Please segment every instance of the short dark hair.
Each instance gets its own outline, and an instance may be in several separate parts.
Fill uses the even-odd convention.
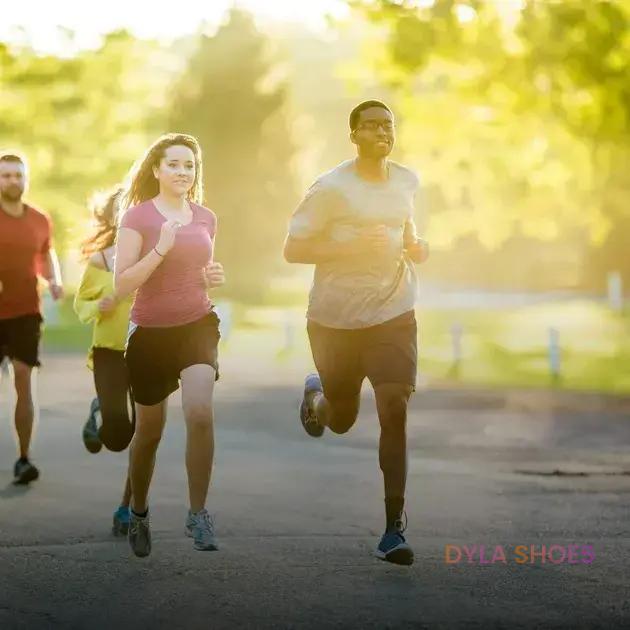
[[[0,162],[6,162],[19,163],[25,166],[25,161],[23,157],[14,153],[8,152],[0,153]]]
[[[358,124],[361,112],[367,109],[375,107],[381,108],[389,112],[393,117],[393,113],[389,107],[384,103],[380,101],[376,100],[366,100],[357,105],[351,112],[349,116],[349,122],[350,130],[353,131],[355,130]]]

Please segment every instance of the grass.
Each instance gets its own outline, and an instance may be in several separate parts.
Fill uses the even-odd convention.
[[[423,371],[434,378],[443,379],[455,378],[464,383],[492,386],[547,387],[552,386],[568,389],[601,391],[622,394],[630,391],[630,316],[613,313],[604,306],[588,302],[573,302],[561,304],[545,304],[512,310],[490,311],[432,311],[419,314],[420,330],[420,366]],[[560,378],[557,382],[551,375],[548,356],[548,333],[550,326],[559,330],[560,362]],[[462,326],[462,359],[457,370],[453,368],[450,326],[456,322]]]
[[[630,394],[630,314],[614,314],[604,305],[585,301],[545,304],[510,310],[432,310],[418,312],[419,332],[419,364],[421,374],[431,382],[450,382],[491,387],[513,387],[526,388],[553,387],[571,390],[586,390],[620,394]],[[223,347],[224,355],[247,361],[265,361],[281,369],[301,370],[311,362],[308,343],[304,328],[304,307],[276,307],[266,306],[253,308],[237,305],[233,309],[234,329]],[[78,323],[72,312],[71,306],[67,300],[60,309],[59,326],[45,328],[44,347],[46,351],[86,352],[91,338],[91,328]],[[547,345],[549,327],[558,328],[561,357],[561,378],[555,381],[550,374]],[[453,364],[451,328],[456,323],[462,328],[462,357],[458,367]]]

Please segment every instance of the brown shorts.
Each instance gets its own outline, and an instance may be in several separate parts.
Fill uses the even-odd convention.
[[[169,327],[147,327],[135,326],[130,332],[125,353],[125,358],[129,372],[129,379],[134,400],[140,404],[150,406],[162,401],[179,388],[180,374],[185,368],[200,364],[211,365],[216,371],[216,379],[219,379],[218,364],[219,319],[214,310],[200,319],[184,325]]]
[[[307,327],[313,358],[321,380],[325,396],[330,400],[346,400],[359,395],[364,378],[368,378],[373,387],[387,383],[409,384],[415,391],[417,368],[417,327],[414,310],[375,326],[361,329],[340,329],[325,327],[309,320]]]

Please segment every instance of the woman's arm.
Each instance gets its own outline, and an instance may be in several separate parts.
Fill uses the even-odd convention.
[[[123,227],[119,228],[117,237],[115,261],[114,281],[115,297],[120,299],[136,291],[149,277],[156,269],[173,246],[177,229],[182,225],[177,221],[169,220],[162,224],[158,244],[140,260],[140,255],[142,247],[142,235],[134,229]]]
[[[142,237],[139,232],[129,228],[119,228],[117,238],[115,258],[114,281],[115,296],[119,299],[123,298],[137,290],[148,278],[159,265],[163,259],[155,248],[150,251],[140,260],[140,254],[142,246]]]

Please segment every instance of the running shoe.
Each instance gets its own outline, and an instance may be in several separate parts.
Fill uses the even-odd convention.
[[[100,404],[98,398],[94,398],[91,403],[89,415],[82,432],[83,441],[86,448],[90,453],[98,453],[102,448],[102,442],[99,435],[97,420],[97,415],[100,410]]]
[[[39,470],[27,459],[18,459],[14,466],[14,484],[19,485],[26,485],[33,481],[37,480],[39,476]]]
[[[309,374],[305,380],[304,393],[300,408],[300,419],[303,427],[307,434],[313,437],[322,437],[325,427],[319,424],[312,408],[308,401],[311,394],[315,392],[323,392],[321,381],[318,374]]]
[[[215,527],[214,520],[210,515],[205,508],[195,514],[189,511],[186,521],[185,528],[185,532],[188,537],[192,537],[194,541],[194,548],[201,551],[218,550],[218,544],[215,537]]]
[[[414,561],[414,555],[410,546],[406,541],[403,533],[406,529],[403,525],[401,520],[397,520],[394,524],[386,530],[381,539],[375,553],[376,557],[382,560],[396,564],[403,565],[411,565]]]
[[[129,531],[130,517],[130,510],[128,506],[119,506],[114,513],[113,517],[112,534],[117,537],[127,536]]]
[[[130,517],[128,536],[130,546],[134,554],[138,557],[147,557],[151,552],[151,538],[149,516],[148,512],[144,518],[137,515],[130,509],[129,513]]]

